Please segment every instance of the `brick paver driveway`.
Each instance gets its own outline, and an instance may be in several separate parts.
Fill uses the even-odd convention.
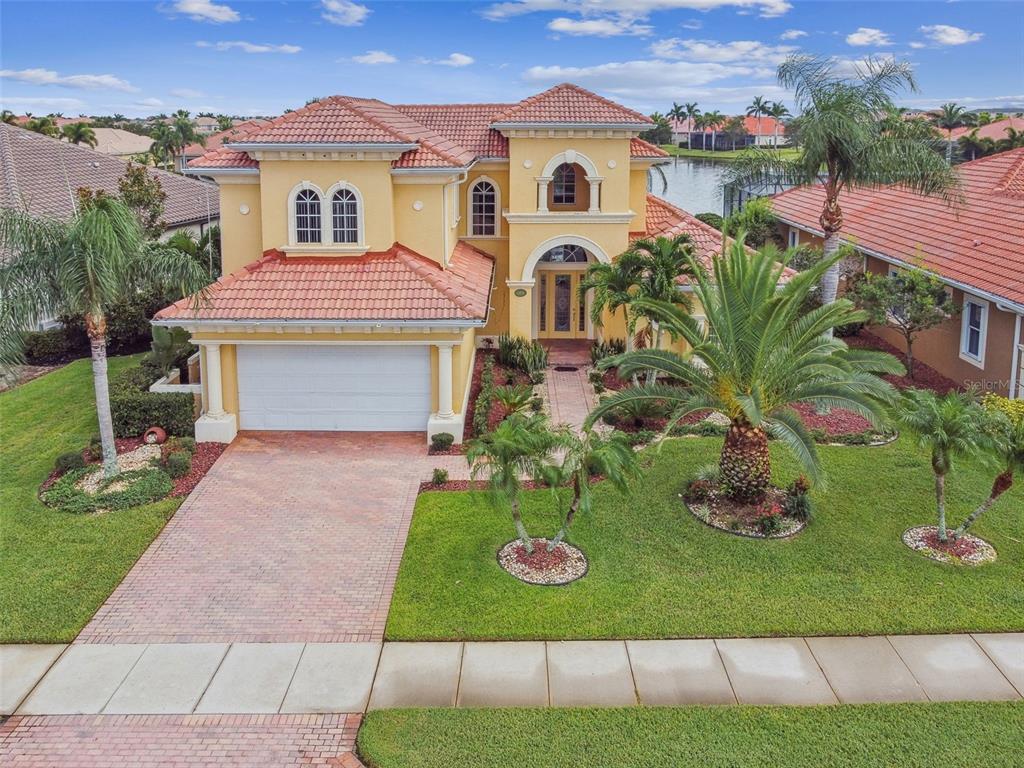
[[[244,433],[233,443],[77,639],[77,643],[359,641],[382,639],[390,598],[420,480],[428,478],[432,466],[464,467],[463,457],[427,457],[422,433],[309,433]]]

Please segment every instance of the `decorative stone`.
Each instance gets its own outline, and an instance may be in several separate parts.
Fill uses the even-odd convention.
[[[529,584],[542,585],[562,585],[576,580],[587,574],[588,562],[581,550],[563,541],[559,543],[551,553],[546,552],[549,539],[538,538],[533,539],[534,555],[526,555],[522,542],[518,539],[508,542],[498,553],[498,562],[501,567],[516,578]]]
[[[917,526],[904,532],[902,539],[905,545],[931,559],[947,564],[967,566],[977,566],[993,562],[998,556],[993,546],[984,540],[971,534],[964,533],[953,546],[947,549],[937,546],[937,526]]]

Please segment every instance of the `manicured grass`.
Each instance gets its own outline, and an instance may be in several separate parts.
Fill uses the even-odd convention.
[[[83,448],[97,429],[90,360],[81,360],[0,395],[0,642],[69,642],[92,616],[182,501],[173,498],[144,507],[100,515],[73,515],[46,508],[37,498],[38,485],[47,477],[58,454]],[[111,374],[130,363],[131,357],[110,359]]]
[[[739,149],[735,150],[717,150],[715,151],[696,149],[681,148],[670,144],[668,145],[661,145],[661,149],[672,155],[682,157],[728,160],[734,159],[740,155],[744,150]],[[796,148],[790,148],[780,147],[779,152],[782,157],[791,159],[799,156],[800,150]]]
[[[475,768],[598,766],[627,768],[876,768],[881,766],[905,768],[1009,768],[1020,764],[1020,748],[1024,740],[1024,703],[954,703],[816,707],[810,708],[780,707],[639,708],[612,710],[462,710],[454,709],[370,711],[358,735],[358,752],[368,768],[435,768],[466,765]]]
[[[885,447],[834,447],[821,449],[830,489],[814,493],[818,513],[808,528],[795,539],[769,542],[742,538],[705,527],[685,510],[677,494],[697,468],[717,460],[722,438],[674,439],[645,453],[646,473],[627,498],[605,485],[595,489],[595,514],[578,520],[569,537],[590,559],[589,575],[566,587],[527,586],[508,575],[496,564],[495,552],[515,535],[510,519],[490,508],[485,493],[424,493],[418,499],[389,615],[386,636],[393,640],[625,638],[858,634],[1020,630],[1024,627],[1024,538],[1020,513],[1024,506],[1024,483],[1004,495],[973,530],[996,546],[1000,558],[991,565],[970,569],[938,564],[908,550],[899,539],[906,527],[934,522],[933,482],[929,461],[907,438]],[[949,520],[959,522],[989,491],[992,473],[964,461],[948,479]],[[552,535],[558,528],[558,514],[550,491],[527,494],[524,518],[531,535]],[[786,485],[795,475],[795,464],[781,446],[772,444],[776,481]]]

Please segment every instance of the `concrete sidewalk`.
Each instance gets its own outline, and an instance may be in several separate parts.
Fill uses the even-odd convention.
[[[532,642],[136,644],[49,646],[0,646],[0,714],[47,715],[325,714],[362,712],[368,709],[402,707],[571,707],[716,705],[727,704],[792,705],[909,701],[1020,700],[1024,691],[1024,633],[915,636]]]

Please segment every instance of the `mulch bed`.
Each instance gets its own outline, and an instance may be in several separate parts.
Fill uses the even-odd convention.
[[[507,386],[510,379],[513,385],[527,384],[532,386],[529,376],[518,369],[506,367],[497,362],[495,350],[478,349],[475,360],[464,427],[463,440],[470,440],[473,436],[473,426],[477,400],[481,389],[481,377],[485,360],[489,358],[494,359],[493,373],[495,387]],[[505,410],[498,402],[492,402],[491,411],[488,415],[488,429],[493,430],[506,416]]]
[[[583,577],[588,570],[588,562],[581,550],[563,541],[558,544],[551,552],[547,551],[548,539],[535,537],[532,541],[534,549],[532,554],[527,553],[525,546],[517,539],[507,543],[497,553],[498,563],[503,569],[519,580],[534,585],[564,585]]]
[[[777,539],[788,538],[800,532],[807,524],[807,520],[799,520],[783,514],[779,516],[780,528],[772,533],[764,534],[756,522],[760,514],[759,509],[762,504],[744,503],[733,501],[716,490],[704,501],[684,501],[684,505],[693,516],[710,527],[739,536],[762,539]],[[783,489],[771,488],[767,491],[765,503],[781,506],[787,494]]]
[[[944,395],[950,391],[961,389],[959,385],[918,360],[914,360],[913,377],[905,376],[894,376],[888,375],[881,377],[900,389],[912,388],[929,389],[940,395]],[[905,364],[905,357],[904,353],[891,344],[869,332],[862,330],[859,334],[842,339],[851,347],[855,348],[879,350],[892,354]]]
[[[489,488],[486,480],[450,480],[440,484],[436,484],[429,480],[420,482],[419,488],[419,492],[438,491],[485,491]],[[524,480],[521,487],[525,490],[535,490],[548,487],[530,480]],[[595,481],[602,479],[600,476],[594,476]]]
[[[997,554],[993,546],[979,537],[966,533],[954,541],[951,537],[946,543],[939,542],[937,526],[919,526],[906,530],[901,537],[905,545],[929,558],[946,564],[966,566],[978,566],[995,561]]]
[[[454,444],[445,450],[437,450],[432,447],[434,446],[428,446],[428,455],[435,456],[465,455],[465,449],[463,444]]]

